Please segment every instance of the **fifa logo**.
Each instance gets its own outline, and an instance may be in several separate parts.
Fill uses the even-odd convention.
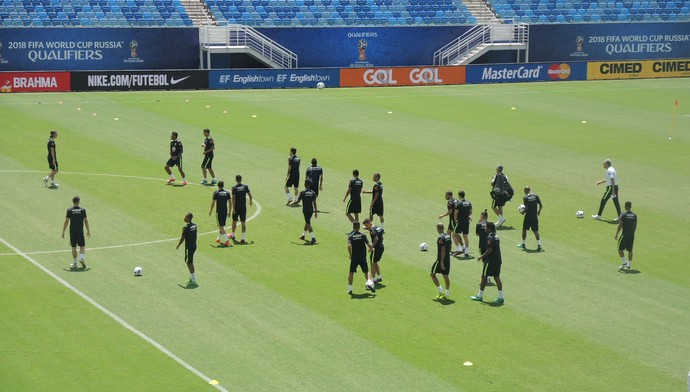
[[[135,58],[138,57],[137,49],[138,47],[138,43],[136,40],[132,40],[130,43],[130,56],[131,58]]]
[[[366,50],[368,46],[368,42],[364,39],[360,39],[357,43],[357,45],[359,52],[359,60],[361,61],[365,61],[367,60],[366,55]]]
[[[576,39],[576,49],[579,53],[580,52],[584,51],[584,41],[585,41],[583,36],[577,36]]]

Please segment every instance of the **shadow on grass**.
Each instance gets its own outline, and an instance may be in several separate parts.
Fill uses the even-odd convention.
[[[541,253],[545,252],[543,248],[541,250],[535,249],[529,249],[525,248],[524,251],[526,253]]]
[[[298,242],[291,241],[291,242],[293,245],[304,246],[309,246],[318,245],[318,242],[313,243],[313,245],[310,241],[306,241],[302,243],[298,243]]]
[[[495,228],[497,229],[495,230],[500,231],[505,231],[516,230],[515,227],[511,226],[508,226],[502,225]]]
[[[641,274],[642,272],[636,269],[631,269],[629,270],[619,270],[619,274],[620,273],[627,275],[629,274],[633,275],[637,274]]]
[[[476,258],[473,256],[467,256],[463,254],[457,254],[452,256],[458,260],[465,260],[470,261],[468,260],[473,260]]]
[[[254,245],[254,241],[244,241],[246,242],[237,241],[237,240],[233,238],[232,240],[235,245],[240,246]]]
[[[90,271],[90,268],[88,267],[86,268],[63,268],[63,271],[72,272],[77,273]]]
[[[494,301],[484,301],[484,300],[480,302],[483,305],[493,307],[501,307],[505,305],[505,302],[501,303]]]
[[[350,299],[359,299],[357,300],[366,299],[372,299],[376,297],[376,295],[371,293],[356,294],[354,293],[352,294],[350,294]]]
[[[228,249],[233,247],[234,246],[230,245],[227,246],[223,244],[211,244],[210,247],[217,249]]]
[[[448,298],[444,299],[434,299],[431,301],[436,302],[444,306],[455,304],[456,301],[455,301],[451,299]]]
[[[199,286],[197,284],[189,285],[183,285],[179,284],[177,285],[183,289],[188,290],[193,290],[198,288]]]

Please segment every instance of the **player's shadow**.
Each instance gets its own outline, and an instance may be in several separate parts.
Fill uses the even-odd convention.
[[[210,247],[217,249],[229,249],[233,247],[233,245],[226,245],[228,246],[221,244],[211,244]]]
[[[355,293],[351,294],[350,295],[350,299],[359,299],[357,300],[366,299],[372,299],[376,297],[376,295],[371,293],[353,294]]]
[[[543,253],[546,252],[542,249],[543,250],[533,249],[529,249],[525,248],[524,251],[526,253]]]
[[[643,273],[639,270],[635,269],[631,269],[629,270],[619,270],[619,272],[626,275],[630,274],[635,275],[635,274],[639,274]]]
[[[179,284],[177,285],[183,289],[188,290],[193,290],[198,288],[200,286],[196,285],[183,285]]]
[[[490,302],[481,302],[484,304],[491,307],[501,307],[505,305],[505,303],[493,302],[494,301]]]
[[[320,214],[328,214],[331,212],[327,211],[323,211],[320,210],[316,211]]]
[[[294,245],[303,246],[311,246],[318,245],[318,242],[314,243],[308,242],[310,241],[305,241],[300,243],[293,241],[290,242]]]
[[[186,186],[181,183],[169,183],[171,184],[166,184],[166,185],[177,188],[178,187],[182,187]]]
[[[605,222],[612,225],[618,225],[619,223],[619,221],[610,220],[608,220],[606,221]]]
[[[455,301],[451,299],[448,298],[444,299],[434,299],[431,301],[436,302],[444,306],[455,304],[456,301]]]
[[[65,268],[63,269],[64,271],[77,273],[90,271],[90,268],[88,267],[86,268]]]
[[[387,286],[379,282],[380,283],[375,283],[375,287],[377,290],[382,289],[387,287]]]
[[[233,241],[234,245],[239,246],[241,246],[254,245],[254,241],[246,241],[244,242],[238,241],[235,239],[233,239]]]
[[[465,260],[469,261],[470,260],[474,260],[475,258],[474,256],[470,256],[468,257],[463,254],[455,254],[457,255],[453,255],[453,256],[455,259],[460,261]]]
[[[506,231],[515,230],[515,227],[511,226],[508,226],[502,225],[495,228],[497,229],[495,230],[500,231]]]
[[[290,203],[292,204],[288,204],[287,206],[293,208],[297,208],[301,207],[301,204],[298,203],[294,204]]]

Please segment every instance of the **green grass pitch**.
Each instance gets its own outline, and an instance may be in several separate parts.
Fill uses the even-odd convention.
[[[3,212],[0,247],[3,281],[0,290],[2,366],[0,384],[5,390],[98,391],[214,391],[211,379],[219,381],[218,389],[236,391],[684,391],[690,363],[690,273],[685,232],[689,223],[690,79],[514,84],[408,88],[40,94],[0,95],[0,204]],[[477,289],[481,267],[475,258],[452,260],[451,302],[439,303],[428,273],[434,258],[435,225],[445,208],[444,191],[464,189],[475,213],[490,207],[489,182],[497,164],[502,164],[518,194],[529,183],[545,204],[540,223],[545,253],[525,252],[516,247],[522,231],[517,198],[506,206],[507,223],[501,231],[506,304],[500,307],[469,301]],[[381,266],[385,284],[372,296],[348,296],[346,233],[351,229],[342,200],[355,167],[370,190],[372,173],[381,172],[386,212],[386,249]],[[213,188],[199,185],[202,132],[208,126],[217,144],[215,170],[231,187],[235,174],[242,174],[259,205],[249,208],[248,245],[215,248],[215,219],[208,214]],[[283,189],[288,153],[293,145],[302,159],[302,174],[313,156],[325,170],[324,187],[317,204],[323,212],[313,222],[318,244],[305,247],[298,238],[304,222],[299,208],[286,208]],[[604,176],[603,159],[612,159],[621,183],[621,201],[631,200],[639,219],[632,273],[618,273],[613,204],[607,205],[602,222],[592,220],[604,188],[594,183]],[[69,243],[60,236],[65,211],[76,193],[89,213],[92,237],[87,239],[87,271],[69,272]],[[199,288],[183,289],[189,274],[175,245],[187,210],[193,212],[201,233],[196,263]],[[185,146],[184,162],[189,184],[186,188],[164,185],[170,131],[177,130]],[[192,372],[28,261],[32,259],[198,371]],[[58,129],[59,189],[46,190],[41,179],[48,173],[45,147],[50,129]],[[365,294],[362,274],[355,275],[355,293]],[[419,252],[420,242],[432,243],[432,252]],[[484,297],[493,300],[497,288],[489,286]],[[144,267],[143,277],[133,277],[134,266]],[[477,239],[471,234],[472,255],[477,256]],[[527,248],[535,249],[534,236],[528,233]],[[585,211],[585,219],[574,218],[577,210]]]

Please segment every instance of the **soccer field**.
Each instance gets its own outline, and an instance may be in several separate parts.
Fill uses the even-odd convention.
[[[690,190],[690,79],[346,89],[39,94],[0,94],[0,201],[3,211],[0,247],[5,282],[0,290],[2,366],[0,384],[7,391],[225,391],[627,391],[685,391],[690,361],[690,275],[683,232],[690,222],[690,207],[685,201]],[[353,169],[359,169],[365,189],[372,189],[372,174],[380,171],[385,191],[385,251],[381,265],[383,283],[374,294],[365,294],[363,274],[355,274],[355,296],[346,295],[348,260],[346,234],[352,229],[342,201]],[[201,186],[202,128],[210,128],[216,144],[215,171],[230,189],[237,173],[250,188],[256,203],[248,211],[247,245],[217,247],[215,217],[208,215],[213,187]],[[471,301],[482,273],[474,227],[481,211],[491,206],[490,181],[497,164],[503,164],[517,195],[505,206],[507,222],[498,230],[502,246],[505,305],[493,306],[497,287],[488,286],[483,303]],[[470,239],[472,258],[452,259],[450,300],[439,303],[428,272],[434,262],[437,216],[445,212],[444,192],[464,189],[475,210]],[[298,239],[304,224],[301,209],[287,207],[283,189],[289,149],[294,146],[302,160],[302,177],[313,156],[324,169],[324,186],[318,198],[319,217],[312,220],[318,244],[311,246]],[[619,175],[621,204],[629,199],[639,217],[632,273],[618,272],[613,203],[609,201],[601,221],[592,220],[604,190],[602,160],[610,158]],[[91,224],[91,238],[87,238],[86,270],[70,270],[71,256],[68,240],[60,238],[65,211],[78,194]],[[545,205],[539,220],[544,252],[537,252],[533,234],[528,233],[526,251],[519,249],[523,217],[517,212],[524,186],[529,184]],[[199,286],[188,290],[183,250],[175,250],[187,212],[193,212],[200,231],[195,261]],[[176,130],[185,146],[184,165],[189,186],[165,185],[170,132]],[[46,145],[50,129],[58,130],[59,189],[47,189],[41,179],[48,174]],[[420,242],[432,244],[429,252],[419,252]],[[143,276],[133,277],[133,267],[142,266]],[[575,219],[577,210],[584,210],[585,219]]]

